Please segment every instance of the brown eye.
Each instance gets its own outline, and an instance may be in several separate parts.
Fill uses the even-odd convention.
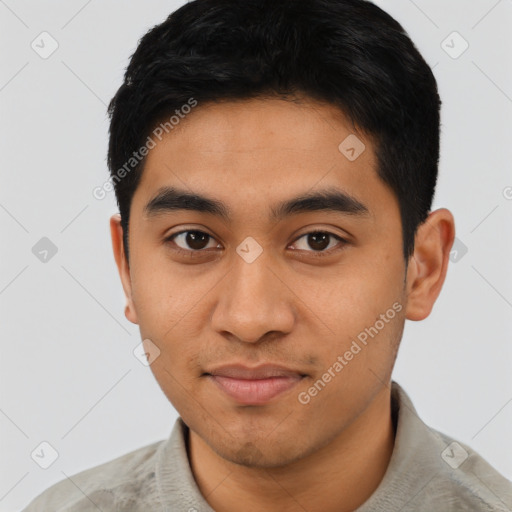
[[[318,251],[324,250],[328,247],[330,239],[330,235],[326,233],[312,233],[307,235],[307,242],[310,247],[314,250],[320,250]]]
[[[213,237],[206,233],[201,231],[193,230],[183,231],[175,234],[171,236],[166,240],[173,241],[180,249],[194,251],[199,251],[203,250],[208,247],[208,241],[214,241]],[[211,247],[215,247],[219,244],[215,244]]]
[[[337,235],[329,232],[319,231],[314,231],[316,232],[306,233],[297,239],[294,244],[297,249],[310,252],[330,252],[325,249],[330,249],[339,245],[343,246],[347,241]],[[331,244],[336,239],[339,243]],[[299,243],[302,239],[305,242]]]

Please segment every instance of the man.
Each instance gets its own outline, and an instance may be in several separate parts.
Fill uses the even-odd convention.
[[[430,211],[437,177],[440,101],[432,72],[400,25],[378,7],[364,0],[196,0],[185,5],[145,35],[132,57],[123,84],[110,104],[111,126],[108,162],[120,212],[110,220],[114,253],[127,301],[125,316],[138,325],[155,378],[180,416],[168,440],[147,446],[58,483],[34,500],[25,511],[276,511],[506,511],[512,508],[512,485],[472,449],[423,424],[404,390],[390,379],[406,319],[419,322],[429,315],[444,283],[455,230],[453,216],[446,208]]]

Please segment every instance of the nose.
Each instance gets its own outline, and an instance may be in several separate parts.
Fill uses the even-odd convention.
[[[240,341],[247,343],[256,343],[270,333],[288,334],[292,331],[295,320],[295,310],[293,306],[293,294],[280,276],[277,266],[272,264],[271,258],[266,256],[265,251],[254,261],[249,264],[237,255],[234,259],[233,266],[231,270],[222,282],[219,292],[219,299],[216,303],[211,319],[212,327],[215,331],[225,336],[235,337]]]

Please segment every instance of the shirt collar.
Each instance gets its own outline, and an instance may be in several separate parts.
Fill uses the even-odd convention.
[[[396,426],[395,442],[390,462],[383,478],[378,487],[363,505],[356,512],[369,512],[375,510],[398,510],[404,507],[426,487],[435,476],[446,469],[439,452],[446,446],[439,433],[426,425],[419,417],[409,397],[399,384],[391,381],[391,403],[393,419]],[[182,510],[195,510],[199,512],[214,512],[202,495],[193,477],[186,448],[187,444],[188,428],[180,417],[178,417],[168,440],[160,446],[157,462],[157,483],[161,501],[165,511]]]
[[[377,510],[401,510],[412,503],[431,483],[437,475],[441,475],[446,472],[448,467],[441,457],[441,453],[446,444],[439,433],[425,424],[420,418],[409,396],[397,382],[391,381],[391,396],[392,412],[395,416],[396,428],[394,448],[384,476],[376,490],[355,512],[369,512]]]

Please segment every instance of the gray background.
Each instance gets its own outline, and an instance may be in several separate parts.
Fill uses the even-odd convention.
[[[183,2],[147,0],[128,4],[119,0],[66,1],[0,0],[1,64],[0,68],[1,146],[0,222],[2,237],[0,260],[1,361],[0,432],[0,512],[18,510],[50,485],[73,474],[168,436],[176,415],[147,368],[132,353],[140,341],[138,329],[124,318],[124,298],[111,250],[108,219],[116,210],[113,192],[100,202],[91,192],[106,181],[107,103],[120,85],[123,71],[140,37]],[[382,0],[377,3],[401,22],[436,73],[443,103],[440,177],[434,207],[447,207],[455,214],[458,242],[443,290],[430,317],[422,322],[407,322],[394,376],[410,394],[424,422],[470,445],[507,477],[512,479],[512,350],[511,346],[512,280],[512,153],[511,0],[429,0]],[[60,455],[47,470],[40,467],[52,454],[43,443],[47,441]],[[47,241],[39,242],[46,236],[58,250],[53,256]],[[43,55],[51,50],[54,39],[59,46],[51,56]],[[452,32],[457,31],[470,46],[463,54],[464,41]]]

